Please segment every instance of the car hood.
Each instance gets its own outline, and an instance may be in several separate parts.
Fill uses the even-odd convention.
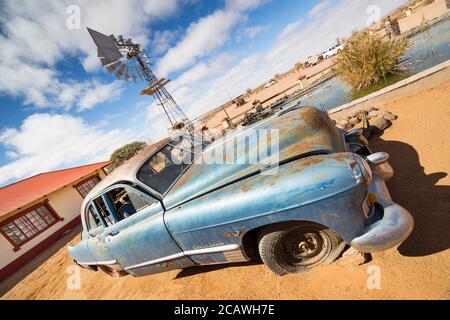
[[[276,166],[303,157],[319,154],[339,153],[345,151],[343,140],[339,131],[331,122],[326,114],[313,107],[303,107],[295,109],[286,110],[243,130],[239,130],[216,141],[204,150],[203,154],[193,163],[172,187],[164,199],[164,203],[167,209],[238,180],[264,172],[260,170],[271,169],[262,174],[278,174]]]

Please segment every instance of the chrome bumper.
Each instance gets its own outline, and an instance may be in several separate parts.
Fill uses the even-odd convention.
[[[368,188],[368,192],[376,195],[378,203],[383,207],[384,211],[383,218],[367,226],[365,233],[355,238],[351,242],[351,246],[362,252],[373,252],[382,251],[397,246],[407,238],[412,231],[414,223],[412,216],[407,210],[393,201],[386,186],[385,181],[389,179],[393,176],[393,170],[387,161],[388,155],[384,153],[380,153],[369,156],[367,160],[372,167],[373,179]]]

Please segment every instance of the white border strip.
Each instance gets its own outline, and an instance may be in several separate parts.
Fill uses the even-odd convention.
[[[157,259],[156,259],[138,264],[127,267],[125,270],[133,269],[150,265],[160,263],[166,261],[175,259],[180,258],[184,256],[184,253],[178,253],[173,255],[172,255]]]
[[[128,270],[160,263],[162,262],[179,258],[186,256],[205,254],[211,253],[222,252],[230,251],[235,250],[240,248],[240,246],[236,244],[229,244],[231,245],[226,245],[208,248],[202,249],[191,250],[157,259],[130,266],[124,269]]]
[[[240,248],[240,246],[236,244],[229,244],[231,245],[226,245],[215,247],[200,249],[185,251],[184,254],[189,255],[196,255],[203,254],[220,252],[236,250],[236,249]]]
[[[117,261],[115,260],[112,260],[108,261],[92,262],[81,262],[77,261],[78,264],[85,265],[112,265],[117,264]]]

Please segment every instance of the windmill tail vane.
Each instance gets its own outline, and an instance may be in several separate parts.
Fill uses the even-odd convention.
[[[113,34],[108,36],[92,29],[88,28],[87,29],[97,47],[97,53],[101,63],[110,74],[114,73],[117,79],[128,81],[132,78],[134,83],[141,81],[146,82],[148,87],[140,92],[140,95],[148,95],[153,97],[157,103],[163,110],[171,126],[172,130],[176,131],[181,129],[185,129],[192,134],[193,130],[190,121],[178,105],[165,87],[171,80],[163,78],[158,79],[150,68],[151,59],[141,49],[139,44],[133,43],[131,39],[125,39],[120,35],[116,37]]]

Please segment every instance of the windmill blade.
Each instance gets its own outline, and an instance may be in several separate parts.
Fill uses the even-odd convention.
[[[120,80],[125,70],[126,65],[124,64],[122,64],[118,71],[117,71],[115,75],[116,75],[116,77]]]
[[[89,28],[87,28],[88,31],[96,45],[98,50],[98,55],[103,65],[108,65],[108,64],[116,62],[122,58],[123,56],[116,45],[116,40],[113,35],[107,36],[99,32]]]
[[[132,71],[132,75],[134,83],[137,83],[137,77],[136,79],[135,69],[137,68],[134,67],[130,70]]]
[[[119,60],[118,62],[116,62],[112,64],[106,66],[106,68],[109,73],[113,73],[117,68],[118,67],[122,64],[121,63]]]
[[[143,76],[142,76],[140,68],[138,67],[137,69],[136,67],[137,73],[141,81],[145,81],[143,80]]]
[[[127,66],[126,65],[125,80],[125,81],[129,81],[130,75],[129,70],[130,72],[130,68]]]

